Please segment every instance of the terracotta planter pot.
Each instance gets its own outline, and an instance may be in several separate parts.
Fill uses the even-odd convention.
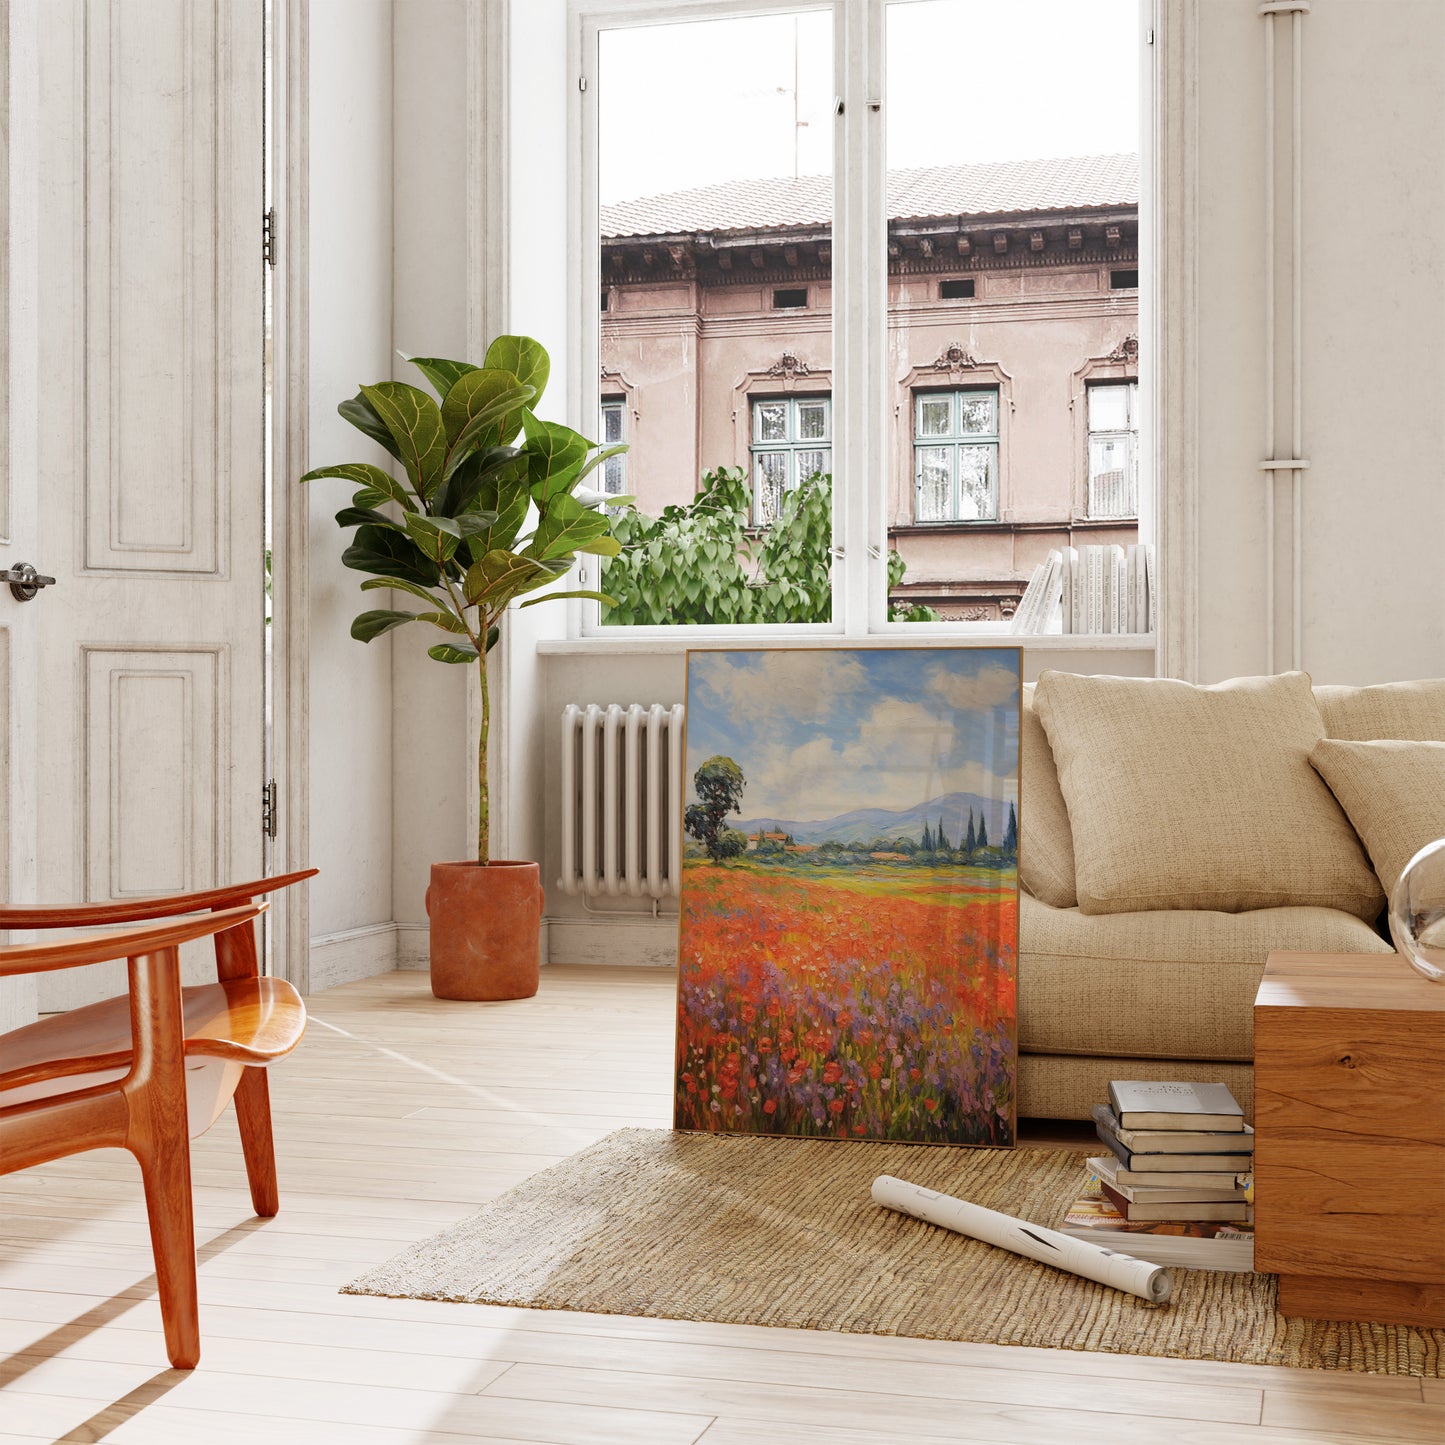
[[[440,999],[479,1001],[517,999],[532,997],[539,987],[540,927],[543,899],[538,863],[496,859],[489,863],[459,862],[433,864],[425,902],[430,921],[430,975],[433,994]]]

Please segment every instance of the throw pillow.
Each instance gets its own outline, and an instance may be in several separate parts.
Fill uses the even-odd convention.
[[[1359,742],[1326,739],[1317,744],[1309,759],[1342,805],[1368,851],[1386,893],[1391,894],[1405,866],[1421,847],[1445,836],[1445,742],[1382,740]]]
[[[1308,759],[1324,732],[1307,673],[1292,673],[1199,687],[1176,680],[1081,676],[1047,670],[1037,684],[1034,702],[1052,748],[1071,825],[1079,906],[1084,914],[1183,908],[1232,912],[1275,906],[1333,906],[1368,920],[1378,915],[1385,899],[1348,819]]]
[[[1049,741],[1033,704],[1035,684],[1024,686],[1020,741],[1020,810],[1019,880],[1028,893],[1055,908],[1076,907],[1075,868],[1070,822]]]
[[[1445,741],[1445,678],[1360,687],[1321,685],[1314,689],[1323,720],[1326,738],[1360,741],[1395,739]]]

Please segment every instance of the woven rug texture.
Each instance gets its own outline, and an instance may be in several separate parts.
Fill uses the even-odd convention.
[[[624,1129],[512,1189],[466,1220],[409,1249],[344,1287],[345,1293],[1234,1362],[1431,1376],[1444,1374],[1445,1330],[1310,1321],[1278,1315],[1274,1276],[1177,1270],[1171,1301],[1156,1305],[879,1207],[870,1200],[871,1180],[884,1172],[1055,1228],[1085,1181],[1082,1156],[1070,1150],[944,1148]]]

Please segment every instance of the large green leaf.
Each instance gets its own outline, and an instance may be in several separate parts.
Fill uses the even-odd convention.
[[[535,395],[533,404],[540,399],[546,387],[550,371],[550,360],[546,349],[533,338],[515,335],[497,337],[489,347],[483,365],[509,371],[523,384],[533,387]]]
[[[403,357],[420,370],[438,394],[439,399],[444,400],[451,388],[461,376],[478,369],[469,363],[438,358]]]
[[[428,655],[434,659],[445,663],[460,664],[475,663],[479,657],[477,649],[469,641],[460,643],[440,643],[428,648]]]
[[[516,596],[549,583],[566,570],[533,558],[525,557],[500,549],[488,553],[469,569],[463,582],[463,594],[469,604],[481,604],[490,612],[499,612]]]
[[[448,445],[454,444],[475,418],[493,408],[500,399],[509,398],[491,418],[496,434],[482,445],[487,445],[510,441],[520,427],[527,401],[535,397],[535,391],[523,385],[512,372],[492,367],[483,367],[464,374],[449,391],[441,409]]]
[[[416,620],[429,623],[451,633],[465,635],[467,629],[462,619],[449,610],[440,610],[416,615]]]
[[[370,578],[361,583],[361,590],[371,590],[386,588],[403,591],[420,599],[433,608],[446,605],[441,598],[428,589],[406,579],[382,576]]]
[[[470,419],[450,447],[443,468],[443,480],[447,479],[474,453],[496,445],[507,438],[509,428],[515,430],[515,417],[534,394],[530,388],[517,387],[498,395]]]
[[[351,635],[354,639],[367,642],[393,629],[417,619],[417,614],[405,611],[387,610],[373,610],[357,615],[351,626]]]
[[[379,467],[366,463],[347,463],[315,469],[304,475],[300,480],[306,482],[329,477],[336,477],[360,484],[367,489],[382,494],[385,498],[396,502],[408,510],[416,510],[415,504],[403,484]]]
[[[352,506],[338,511],[335,515],[336,524],[343,528],[352,526],[373,525],[398,530],[403,530],[402,524],[385,514],[370,508]]]
[[[345,400],[338,405],[338,413],[346,420],[379,444],[394,457],[400,460],[400,450],[390,432],[363,394],[359,393],[356,397]]]
[[[453,519],[419,515],[408,515],[405,520],[407,532],[419,548],[428,556],[440,564],[450,560],[456,553],[461,537],[451,524]]]
[[[353,542],[342,554],[342,562],[347,567],[385,577],[393,577],[412,582],[422,587],[440,586],[441,576],[438,565],[426,556],[411,538],[402,533],[378,527],[363,526],[358,529]]]
[[[560,558],[580,550],[596,550],[591,545],[603,539],[616,543],[610,536],[610,523],[606,515],[586,508],[565,493],[554,498],[543,513],[525,551],[527,556],[543,559]],[[613,552],[603,552],[599,555],[613,555]]]
[[[435,513],[456,516],[475,509],[498,512],[514,507],[519,496],[525,513],[525,504],[530,500],[526,461],[515,447],[496,446],[466,459],[455,472],[433,509]]]
[[[399,382],[382,382],[361,388],[362,395],[385,425],[397,445],[397,453],[415,490],[424,498],[429,498],[439,484],[446,453],[446,441],[441,412],[436,401],[418,388]]]
[[[529,476],[534,496],[540,503],[567,491],[579,472],[592,445],[578,433],[563,425],[542,421],[529,411],[525,419],[526,441],[522,451],[528,462]]]
[[[617,606],[616,599],[606,593],[585,589],[575,589],[547,593],[541,596],[530,598],[518,605],[523,608],[535,606],[543,603],[570,598],[593,599],[610,606]]]

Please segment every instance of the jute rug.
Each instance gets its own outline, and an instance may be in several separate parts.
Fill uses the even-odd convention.
[[[628,1128],[522,1183],[465,1221],[411,1248],[345,1287],[347,1293],[1133,1354],[1431,1376],[1442,1375],[1445,1331],[1285,1319],[1277,1313],[1273,1276],[1177,1270],[1173,1298],[1161,1307],[875,1206],[868,1195],[873,1177],[888,1172],[1045,1225],[1056,1225],[1084,1182],[1082,1156],[1068,1150],[992,1150],[687,1134]]]

